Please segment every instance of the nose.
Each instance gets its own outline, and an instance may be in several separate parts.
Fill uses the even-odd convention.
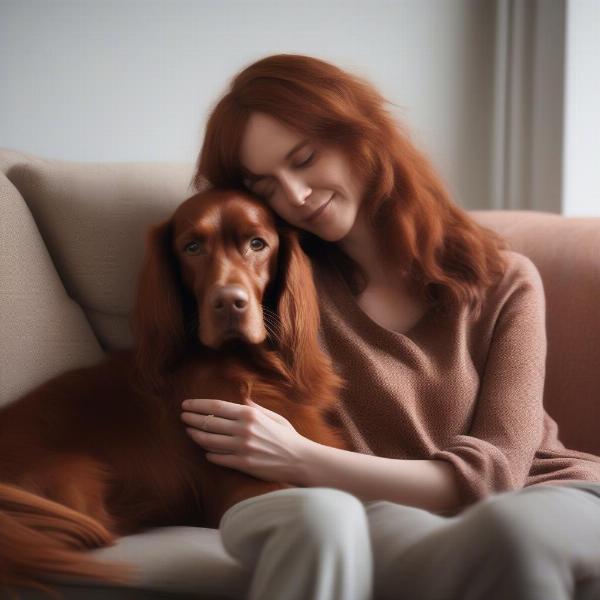
[[[284,174],[280,179],[283,190],[289,200],[293,203],[301,206],[305,204],[306,199],[312,192],[311,188],[300,178],[289,174]]]
[[[242,314],[247,310],[249,299],[247,291],[242,286],[232,284],[213,289],[209,298],[209,305],[214,311],[220,314]]]

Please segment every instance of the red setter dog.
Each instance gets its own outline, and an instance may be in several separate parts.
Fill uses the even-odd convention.
[[[267,482],[206,461],[203,449],[190,439],[181,420],[181,403],[185,398],[206,397],[242,403],[251,388],[253,401],[286,417],[300,434],[325,445],[347,448],[343,435],[328,419],[343,384],[318,344],[319,313],[311,268],[294,230],[276,222],[276,217],[259,200],[237,191],[211,190],[193,196],[180,205],[171,218],[148,231],[145,260],[139,279],[131,323],[135,341],[133,349],[116,352],[96,366],[69,371],[49,381],[0,411],[0,585],[37,587],[51,593],[43,580],[67,576],[124,582],[134,571],[94,561],[84,551],[113,543],[115,538],[151,527],[184,524],[217,527],[222,514],[237,501],[290,485]]]

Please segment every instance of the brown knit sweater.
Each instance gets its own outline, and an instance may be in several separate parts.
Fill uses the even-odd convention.
[[[336,369],[347,383],[337,416],[348,433],[356,451],[388,458],[447,460],[455,469],[464,506],[490,494],[542,483],[558,483],[576,480],[600,481],[600,457],[568,449],[558,440],[557,424],[545,411],[542,404],[546,356],[545,301],[541,279],[534,264],[521,254],[505,250],[508,267],[501,281],[488,289],[483,310],[479,318],[473,318],[466,309],[442,312],[431,309],[408,333],[402,334],[386,329],[375,322],[362,310],[338,267],[327,257],[312,261],[321,312],[321,342],[332,358]]]

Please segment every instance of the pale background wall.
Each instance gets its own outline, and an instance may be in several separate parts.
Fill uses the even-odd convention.
[[[309,54],[330,60],[371,80],[393,104],[391,110],[408,124],[418,145],[430,155],[456,200],[467,208],[525,208],[561,212],[565,196],[587,195],[587,183],[577,172],[578,188],[563,182],[563,49],[566,43],[555,43],[566,27],[569,0],[302,0],[103,0],[0,0],[0,145],[52,158],[87,161],[194,161],[199,148],[207,113],[238,69],[263,56],[281,52]],[[535,96],[527,83],[532,75],[547,72]],[[598,60],[598,40],[579,51]],[[569,139],[572,157],[578,155],[576,134]],[[538,51],[545,43],[559,58]],[[599,203],[592,201],[583,208],[591,214]]]
[[[600,215],[600,0],[576,0],[570,2],[568,8],[566,33],[567,43],[566,47],[565,116],[564,128],[565,132],[563,179],[563,214],[574,216],[591,214]]]

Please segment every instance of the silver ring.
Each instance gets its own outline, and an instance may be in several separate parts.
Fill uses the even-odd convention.
[[[201,427],[202,430],[207,431],[207,425],[208,421],[210,418],[216,416],[213,414],[209,414],[211,415],[207,415],[203,421]]]

